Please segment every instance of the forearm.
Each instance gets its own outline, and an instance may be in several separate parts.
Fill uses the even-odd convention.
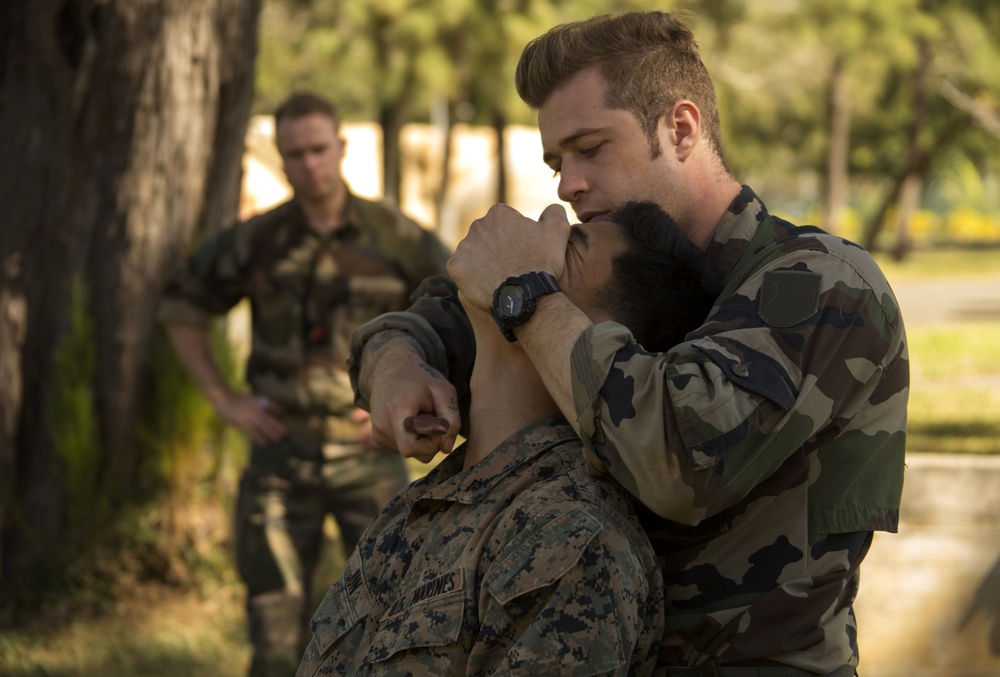
[[[441,276],[426,279],[412,296],[413,304],[407,311],[388,313],[377,317],[361,326],[353,333],[348,368],[358,406],[370,409],[374,386],[372,366],[376,363],[387,366],[393,360],[381,359],[382,345],[372,346],[379,350],[369,350],[369,343],[381,335],[389,348],[396,344],[396,338],[405,336],[412,341],[412,350],[404,350],[396,355],[412,366],[425,365],[435,370],[436,376],[444,376],[453,386],[464,418],[468,409],[469,381],[475,357],[475,341],[468,318],[458,299],[454,285],[450,279]]]
[[[396,329],[387,329],[375,334],[364,344],[359,361],[356,389],[359,405],[366,406],[370,403],[371,394],[377,382],[388,377],[387,371],[392,367],[404,363],[409,363],[415,368],[427,363],[427,355],[418,341],[405,331]]]
[[[429,461],[440,451],[451,452],[463,421],[455,389],[440,371],[427,363],[426,355],[419,341],[404,330],[387,329],[373,334],[355,353],[358,357],[352,375],[356,393],[356,404],[371,411],[372,441],[380,449],[397,452],[404,456]],[[443,434],[425,435],[407,429],[406,420],[420,414],[431,414],[447,420],[446,430]]]
[[[515,329],[515,333],[559,408],[578,434],[580,430],[573,393],[571,362],[570,358],[573,348],[580,336],[593,324],[582,311],[563,294],[553,294],[540,299],[536,313],[526,324]]]

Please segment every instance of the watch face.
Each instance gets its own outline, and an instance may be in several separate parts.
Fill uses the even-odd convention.
[[[509,285],[504,287],[499,295],[497,312],[503,317],[510,319],[516,318],[521,314],[523,307],[523,289],[518,285]]]

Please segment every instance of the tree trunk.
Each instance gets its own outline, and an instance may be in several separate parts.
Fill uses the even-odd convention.
[[[505,160],[506,154],[506,143],[505,132],[507,125],[507,118],[503,109],[498,106],[494,109],[493,116],[493,126],[496,139],[497,187],[497,202],[502,203],[507,203],[508,199],[508,185],[507,168]]]
[[[932,56],[930,44],[926,37],[920,36],[915,39],[918,58],[917,66],[910,79],[913,93],[912,115],[907,125],[907,148],[903,168],[878,214],[869,227],[864,246],[874,252],[879,232],[891,207],[895,204],[899,210],[897,228],[899,238],[892,254],[900,261],[907,251],[907,235],[908,221],[917,205],[912,202],[919,199],[923,183],[923,175],[929,167],[931,156],[921,152],[920,136],[927,122],[928,113],[929,79]],[[940,138],[935,144],[940,144]]]
[[[32,564],[58,545],[73,544],[80,512],[128,500],[137,485],[134,436],[157,300],[165,277],[185,251],[195,229],[236,218],[244,131],[250,110],[259,0],[206,0],[182,4],[165,0],[35,0],[2,4],[0,11],[3,69],[0,75],[0,142],[10,160],[0,168],[0,197],[7,219],[0,231],[0,374],[0,470],[11,469],[0,510],[0,596],[33,571]],[[76,424],[95,421],[91,439]]]
[[[454,150],[454,129],[456,116],[455,112],[457,104],[454,100],[448,100],[442,107],[444,113],[437,122],[436,126],[440,131],[443,141],[441,171],[441,178],[437,188],[434,192],[434,212],[433,223],[440,232],[442,225],[442,217],[447,199],[451,180]]]
[[[399,118],[395,104],[390,104],[379,107],[379,123],[382,137],[383,196],[399,204],[401,199],[401,134],[402,124]]]
[[[892,252],[895,261],[904,261],[911,247],[910,228],[911,221],[919,206],[923,191],[923,180],[919,175],[911,174],[905,180],[899,196],[896,240]]]
[[[829,148],[825,175],[826,181],[823,216],[820,226],[829,232],[836,232],[838,219],[847,200],[849,176],[850,122],[850,98],[843,57],[838,57],[833,64],[829,87],[828,113],[829,133]]]

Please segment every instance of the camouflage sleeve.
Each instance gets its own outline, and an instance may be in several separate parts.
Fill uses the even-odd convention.
[[[529,522],[500,554],[484,576],[485,602],[480,609],[480,630],[471,653],[490,674],[580,674],[652,674],[663,630],[662,581],[651,552],[641,551],[609,517],[592,512],[591,505],[568,511],[546,511]]]
[[[381,331],[394,329],[406,332],[419,342],[427,356],[428,363],[443,373],[457,389],[464,422],[468,417],[469,381],[475,356],[475,339],[466,314],[458,299],[456,286],[445,276],[427,278],[411,296],[411,307],[405,311],[381,315],[359,327],[353,335],[348,367],[356,399],[360,406],[367,406],[367,394],[361,391],[358,376],[361,354],[367,341]]]
[[[896,482],[880,484],[879,464],[902,466],[908,369],[903,328],[895,301],[875,263],[861,250],[799,251],[778,258],[754,273],[715,307],[706,324],[688,336],[688,341],[665,354],[645,353],[624,327],[611,323],[599,324],[580,337],[572,353],[574,399],[590,468],[609,472],[659,516],[693,525],[739,501],[795,452],[809,444],[837,450],[837,481],[842,487],[871,481],[873,486],[854,489],[858,501],[883,501],[890,510]],[[829,528],[865,529],[868,504]],[[879,495],[863,496],[868,488]]]
[[[240,239],[236,228],[230,228],[211,239],[197,250],[176,272],[168,282],[161,299],[157,314],[160,322],[186,324],[206,324],[210,317],[225,314],[237,304],[245,295],[243,267],[240,261]]]

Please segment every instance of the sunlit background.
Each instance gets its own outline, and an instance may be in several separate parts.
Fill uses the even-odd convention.
[[[243,675],[248,661],[242,591],[230,562],[230,524],[236,479],[245,462],[245,441],[219,423],[157,332],[150,309],[165,271],[206,234],[288,198],[273,140],[272,109],[294,89],[313,89],[338,103],[348,144],[343,173],[358,195],[391,198],[453,247],[493,202],[504,201],[531,215],[555,200],[556,181],[542,162],[534,115],[515,96],[511,75],[522,45],[556,23],[627,8],[683,10],[717,86],[727,163],[781,217],[821,226],[873,250],[900,298],[909,337],[912,378],[906,488],[899,535],[879,533],[865,565],[857,608],[863,677],[1000,675],[1000,202],[1000,4],[994,0],[708,0],[673,2],[554,0],[208,0],[204,2],[39,0],[1,9],[0,137],[11,150],[0,184],[7,212],[0,231],[0,675]],[[237,384],[245,345],[245,313],[236,313],[215,333],[217,352]],[[341,559],[334,546],[318,580],[320,592],[338,575]],[[127,304],[129,275],[149,274]],[[103,263],[110,252],[125,262],[111,274]],[[42,123],[43,113],[66,108],[71,115]],[[119,59],[123,41],[142,59]],[[107,175],[122,184],[104,194]]]

